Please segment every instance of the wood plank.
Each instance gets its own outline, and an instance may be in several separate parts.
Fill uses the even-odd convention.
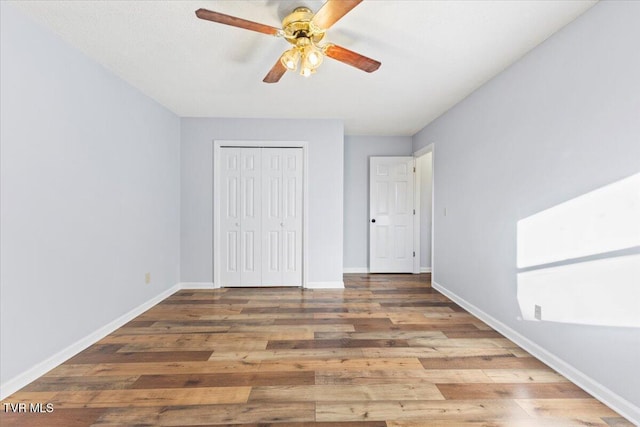
[[[222,340],[184,343],[179,341],[176,342],[168,341],[160,343],[139,343],[127,344],[123,346],[119,353],[146,353],[161,352],[184,353],[206,353],[208,357],[214,352],[227,351],[255,351],[264,350],[267,346],[269,340],[236,340],[230,339],[228,340]],[[193,358],[191,359],[185,358],[181,360],[207,360],[199,358]],[[163,361],[159,357],[156,361]],[[100,363],[99,359],[95,362]],[[105,362],[110,362],[106,359]]]
[[[395,324],[391,323],[391,325],[367,323],[365,324],[354,324],[354,328],[356,332],[361,332],[392,331],[440,331],[444,332],[449,331],[474,331],[479,329],[475,325],[470,323],[450,324],[441,324],[437,325],[433,324]]]
[[[447,331],[443,334],[448,338],[505,338],[501,334],[493,330],[478,330],[474,331]]]
[[[553,417],[558,418],[563,417],[580,420],[586,418],[616,417],[618,415],[603,404],[594,399],[564,399],[549,398],[545,399],[516,399],[515,402],[527,412],[531,416],[541,420],[541,422],[548,417]]]
[[[5,412],[4,409],[0,413],[0,424],[4,427],[22,427],[26,426],[33,427],[85,427],[93,424],[107,410],[98,408],[84,408],[66,409],[54,408],[54,411],[49,413],[19,413]]]
[[[278,422],[274,423],[242,424],[243,427],[386,427],[386,422],[382,421],[362,421],[360,422],[330,422],[326,423],[322,422],[288,422],[282,423]]]
[[[506,384],[485,383],[469,384],[437,384],[438,390],[449,400],[490,399],[536,399],[559,398],[569,399],[572,398],[589,398],[590,396],[580,388],[569,382],[562,383],[538,383],[532,384],[528,383]]]
[[[446,338],[445,334],[440,331],[388,331],[384,332],[315,332],[315,339],[394,339],[408,339],[421,338],[425,339],[436,338]]]
[[[412,370],[419,369],[421,366],[417,358],[354,358],[352,359],[330,359],[320,360],[308,359],[284,361],[267,361],[260,363],[260,370],[273,371],[286,371],[287,367],[293,367],[299,370],[316,370],[320,369],[327,370],[342,370],[346,369],[369,370],[389,369],[402,370]]]
[[[524,382],[553,383],[567,382],[568,380],[559,374],[549,369],[485,369],[484,372],[493,382],[500,383],[519,383]]]
[[[113,332],[110,336],[111,337],[122,335],[158,335],[177,334],[200,333],[223,333],[228,331],[231,325],[225,326],[208,326],[204,327],[200,326],[182,326],[184,327],[177,326],[173,327],[161,326],[155,326],[155,324],[160,322],[152,321],[153,325],[149,327],[135,328],[123,328]]]
[[[398,347],[409,347],[407,340],[383,339],[341,339],[339,340],[303,340],[269,341],[266,349],[315,349],[338,348],[375,348]]]
[[[301,386],[273,386],[253,387],[249,398],[249,402],[260,401],[313,401],[317,402],[352,401],[416,400],[445,400],[434,384],[384,384],[362,385],[323,385]]]
[[[380,370],[360,371],[356,370],[344,371],[326,371],[320,370],[316,371],[316,384],[391,384],[395,383],[406,384],[421,383],[426,382],[435,384],[442,383],[452,384],[453,383],[486,383],[491,381],[482,370],[477,369],[461,370],[451,370],[439,369],[437,370],[407,370],[403,371],[397,370]]]
[[[583,427],[587,426],[592,427],[610,427],[599,418],[592,418],[587,421],[563,418],[561,419],[546,418],[543,425],[539,419],[483,419],[482,421],[470,419],[471,420],[429,420],[427,426],[424,421],[387,421],[387,427],[485,427]]]
[[[532,368],[545,369],[546,365],[534,358],[518,358],[511,355],[504,355],[502,356],[470,357],[450,357],[422,359],[420,361],[425,369],[498,369],[505,368],[507,369]]]
[[[210,361],[241,360],[248,362],[255,362],[271,360],[281,360],[279,361],[306,359],[313,359],[322,360],[352,358],[365,358],[365,353],[363,349],[355,348],[343,348],[341,349],[313,349],[273,350],[238,352],[214,352],[209,359]],[[370,357],[376,357],[379,355],[366,354]],[[382,355],[378,357],[392,357],[388,355]],[[401,356],[407,356],[407,354],[402,353]]]
[[[105,413],[94,425],[98,426],[113,425],[146,425],[169,426],[185,426],[228,425],[254,423],[266,424],[271,423],[302,422],[313,422],[315,418],[315,404],[308,402],[292,402],[284,404],[269,402],[267,403],[256,403],[225,405],[208,405],[173,407],[137,408],[116,408]]]
[[[77,408],[139,407],[154,406],[199,405],[215,404],[246,403],[252,387],[208,387],[210,388],[165,389],[106,390],[90,391],[65,391],[55,392],[52,397],[50,392],[19,392],[14,395],[15,401],[32,402],[50,402],[56,409]]]
[[[302,326],[287,326],[286,329],[290,331],[307,332],[312,334],[316,332],[355,332],[354,325],[350,324],[338,324],[306,325],[301,323],[297,323]],[[283,330],[283,325],[256,326],[240,325],[238,326],[233,326],[229,332],[278,332]]]
[[[104,354],[89,354],[76,356],[70,359],[68,363],[77,364],[117,363],[133,363],[156,362],[204,361],[208,360],[211,355],[212,351],[176,351],[146,351],[142,350],[135,352],[123,352]]]
[[[31,392],[62,391],[87,390],[103,390],[107,389],[112,390],[124,389],[129,388],[138,380],[139,376],[135,375],[129,376],[94,377],[84,376],[58,377],[43,377],[23,388],[22,391]]]
[[[417,421],[450,419],[454,420],[477,419],[498,419],[502,418],[515,419],[529,418],[526,412],[512,400],[483,400],[461,401],[448,401],[386,401],[364,402],[316,402],[316,420],[321,421],[332,421],[337,420],[344,421],[373,420],[413,420]]]
[[[315,381],[315,374],[311,371],[290,371],[288,372],[267,372],[200,374],[145,375],[141,376],[130,387],[136,389],[173,388],[214,387],[249,386],[253,387],[264,386],[299,385],[313,385]]]

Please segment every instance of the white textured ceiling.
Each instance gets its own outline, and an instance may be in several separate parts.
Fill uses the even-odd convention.
[[[281,18],[296,6],[305,4],[317,11],[323,1],[230,0],[170,1],[118,1],[114,0],[24,1],[12,3],[150,97],[182,117],[336,118],[344,120],[346,134],[389,135],[412,135],[594,4],[594,0],[411,1],[366,0],[331,28],[325,39],[381,61],[382,67],[371,75],[327,58],[316,74],[308,78],[288,72],[278,84],[264,84],[262,79],[288,45],[283,39],[197,19],[194,13],[200,7],[279,27]]]

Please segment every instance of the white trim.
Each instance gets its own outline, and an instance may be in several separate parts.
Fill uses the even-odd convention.
[[[29,369],[0,385],[0,401],[4,399],[22,388],[79,353],[151,308],[171,295],[181,289],[180,284],[176,284],[121,316],[103,326]]]
[[[182,282],[177,285],[182,289],[217,289],[220,287],[216,286],[213,282]]]
[[[367,267],[347,267],[343,268],[343,274],[349,274],[360,273],[365,274],[369,273],[369,268]]]
[[[432,280],[432,287],[446,296],[512,341],[561,374],[609,407],[636,425],[640,425],[640,408],[617,394],[566,362],[544,348],[485,312],[476,306]]]
[[[310,289],[343,289],[344,287],[344,282],[342,281],[333,281],[329,282],[308,282],[305,288]]]
[[[420,157],[433,151],[434,145],[434,143],[430,143],[430,144],[414,152],[413,155],[415,157]]]
[[[413,269],[413,274],[417,274],[420,272],[421,248],[421,222],[420,218],[421,214],[421,170],[417,157],[414,156],[413,163],[414,172],[413,177],[414,177],[413,220],[413,246],[414,250]]]
[[[420,267],[420,273],[431,273],[432,271],[431,267]]]
[[[220,229],[219,206],[220,190],[219,186],[220,180],[220,151],[221,147],[279,147],[302,148],[303,152],[303,219],[302,252],[302,287],[306,289],[308,281],[309,262],[308,258],[309,250],[309,228],[308,224],[309,212],[309,175],[308,142],[304,141],[288,141],[236,140],[213,140],[213,199],[214,203],[213,210],[213,275],[214,283],[221,284],[220,271],[220,252],[218,249],[219,243],[217,239]]]
[[[421,190],[421,179],[422,169],[420,166],[420,162],[416,160],[424,155],[432,153],[431,162],[431,225],[431,237],[430,241],[431,245],[431,267],[428,267],[429,271],[423,271],[424,267],[420,267],[420,272],[433,272],[432,267],[434,266],[435,232],[435,216],[434,218],[435,210],[435,143],[433,142],[428,145],[414,152],[413,155],[415,159],[417,184],[414,188],[414,194],[417,194],[416,211],[416,217],[418,225],[417,229],[414,228],[414,232],[417,237],[418,241],[416,254],[418,255],[418,266],[419,264],[421,241],[420,242],[421,231],[420,227],[422,227],[421,220],[420,196]]]

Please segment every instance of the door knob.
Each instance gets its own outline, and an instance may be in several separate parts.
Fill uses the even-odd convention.
[[[372,219],[371,222],[374,223],[377,221],[374,219]]]

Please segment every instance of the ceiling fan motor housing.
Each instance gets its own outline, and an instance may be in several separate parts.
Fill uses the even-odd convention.
[[[298,38],[308,38],[314,43],[316,43],[323,39],[325,32],[323,29],[316,28],[311,22],[314,14],[308,7],[298,7],[290,14],[283,19],[282,24],[282,28],[286,36],[286,40],[295,45]]]

